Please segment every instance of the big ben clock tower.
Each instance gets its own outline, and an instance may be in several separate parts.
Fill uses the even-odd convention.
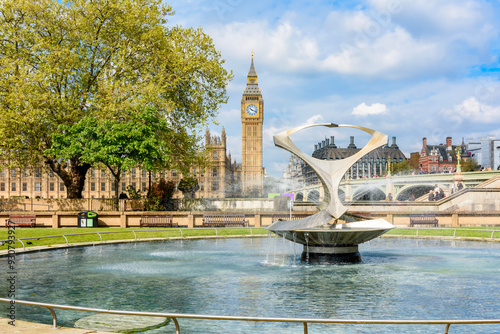
[[[242,96],[241,103],[242,139],[242,187],[243,195],[254,196],[260,197],[263,193],[263,178],[264,174],[263,163],[263,130],[264,108],[264,103],[261,92],[258,86],[257,75],[254,67],[253,52],[250,69],[247,76],[247,84]]]

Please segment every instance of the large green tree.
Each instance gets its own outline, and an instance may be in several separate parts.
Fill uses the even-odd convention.
[[[73,156],[79,156],[82,162],[91,165],[103,165],[107,167],[114,178],[115,198],[118,199],[119,185],[123,172],[133,167],[138,166],[151,171],[163,168],[174,168],[185,169],[184,164],[198,164],[204,155],[197,136],[186,133],[182,128],[171,128],[162,114],[153,108],[146,108],[142,110],[124,112],[122,116],[116,119],[101,119],[91,116],[86,116],[76,123],[70,126],[61,125],[58,132],[53,134],[52,145],[47,154],[59,157],[65,160]]]
[[[136,110],[142,107],[153,107],[163,115],[170,129],[183,129],[187,134],[202,128],[208,120],[214,118],[221,104],[227,101],[226,86],[232,75],[223,68],[224,61],[210,38],[200,29],[167,26],[167,17],[173,14],[172,8],[157,0],[76,0],[72,1],[44,0],[2,0],[0,4],[0,130],[0,154],[4,165],[12,167],[40,164],[50,167],[64,182],[69,198],[80,198],[86,174],[91,165],[78,154],[61,159],[52,149],[52,135],[56,133],[65,134],[63,126],[71,126],[87,116],[97,119],[118,119],[127,110]]]

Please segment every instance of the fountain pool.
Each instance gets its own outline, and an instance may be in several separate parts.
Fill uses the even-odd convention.
[[[126,310],[248,316],[365,319],[474,319],[497,318],[500,307],[500,244],[443,240],[375,239],[360,246],[363,252],[363,262],[359,264],[339,265],[313,265],[302,262],[296,254],[295,244],[282,238],[252,239],[189,240],[106,245],[30,253],[17,256],[18,280],[16,298],[26,300],[80,306]],[[190,320],[180,319],[181,331],[187,333],[303,333],[302,324],[284,324]],[[443,332],[443,326],[328,325],[310,324],[310,333],[418,333]],[[24,307],[18,305],[17,319],[51,323],[51,314],[44,308]],[[478,325],[474,326],[452,326],[449,333],[491,333],[500,332],[498,325]],[[60,325],[71,326],[79,319],[91,314],[68,311],[57,311]],[[162,328],[148,331],[147,334],[175,332],[173,324]],[[0,295],[7,295],[6,285],[1,284]]]

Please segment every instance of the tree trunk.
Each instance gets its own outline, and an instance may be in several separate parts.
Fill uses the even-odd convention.
[[[118,169],[118,173],[114,174],[112,169],[110,168],[114,176],[115,192],[115,203],[117,210],[119,207],[119,186],[121,178],[121,169]]]
[[[90,169],[91,165],[86,163],[81,163],[78,158],[74,158],[70,159],[67,168],[65,162],[64,164],[56,161],[52,159],[47,158],[45,162],[61,179],[66,187],[67,191],[67,198],[83,198],[82,193],[85,183],[86,175],[88,170]]]

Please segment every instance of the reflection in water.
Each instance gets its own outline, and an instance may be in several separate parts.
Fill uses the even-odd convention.
[[[303,249],[295,249],[296,245],[281,238],[265,239],[236,239],[172,241],[94,246],[19,255],[17,298],[41,302],[126,310],[274,317],[369,319],[464,319],[497,318],[500,305],[500,251],[498,244],[442,240],[376,239],[359,247],[364,262],[350,265],[312,265],[301,262],[295,254]],[[303,325],[291,324],[211,322],[188,320],[181,320],[181,331],[187,333],[283,333],[303,333]],[[443,332],[443,326],[372,326],[310,325],[310,331],[316,333],[394,333],[407,332],[418,333]],[[46,309],[18,307],[17,319],[29,319],[51,323],[51,315]],[[71,326],[77,320],[89,314],[64,311],[57,311],[61,325]],[[485,333],[500,332],[500,328],[482,325],[457,327],[461,333]],[[4,297],[8,294],[3,284],[0,291]]]

